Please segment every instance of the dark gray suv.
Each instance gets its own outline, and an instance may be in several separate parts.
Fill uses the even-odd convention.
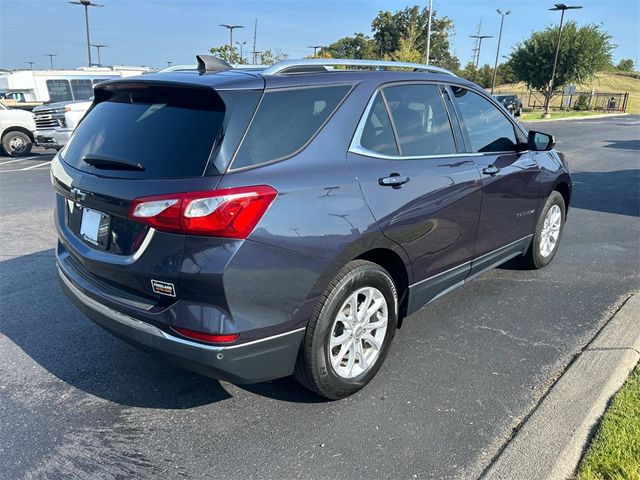
[[[552,136],[526,130],[494,99],[476,85],[432,66],[369,61],[329,60],[286,61],[262,70],[237,70],[211,57],[199,57],[199,68],[110,81],[96,86],[94,102],[69,143],[52,162],[52,182],[56,191],[57,262],[62,288],[75,304],[95,322],[122,339],[202,374],[238,383],[257,382],[294,374],[306,387],[332,400],[350,395],[368,383],[381,366],[402,319],[438,297],[515,256],[528,268],[545,267],[557,252],[571,193],[571,180],[564,160],[555,150]]]

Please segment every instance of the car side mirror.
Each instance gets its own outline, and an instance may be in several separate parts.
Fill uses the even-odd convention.
[[[528,135],[528,139],[529,149],[532,151],[548,151],[554,148],[556,141],[553,135],[535,131],[529,131]]]

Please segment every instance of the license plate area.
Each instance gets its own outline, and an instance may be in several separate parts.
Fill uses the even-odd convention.
[[[76,220],[79,216],[79,227],[77,231],[80,238],[98,248],[107,250],[109,244],[111,221],[111,215],[81,206],[76,204],[72,207],[75,211]]]

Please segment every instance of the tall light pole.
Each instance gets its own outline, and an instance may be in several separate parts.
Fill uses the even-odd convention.
[[[233,30],[239,28],[244,28],[244,26],[242,25],[238,25],[220,24],[220,26],[221,26],[228,29],[230,34],[230,38],[229,45],[230,49],[229,54],[229,60],[231,63],[232,59],[234,50],[233,43]]]
[[[553,11],[561,11],[561,16],[554,59],[551,78],[549,82],[544,108],[543,115],[544,118],[549,118],[550,114],[548,113],[553,87],[554,80],[557,64],[562,32],[563,18],[566,10],[577,9],[581,9],[583,6],[568,6],[564,4],[555,4],[555,7],[548,10]]]
[[[92,66],[91,55],[91,48],[89,27],[88,12],[88,7],[102,7],[105,5],[93,3],[89,0],[80,0],[78,1],[69,1],[68,3],[84,6],[85,14],[86,39],[87,43],[88,61],[88,66]]]
[[[97,49],[97,51],[98,65],[102,66],[101,61],[100,53],[100,49],[103,48],[107,47],[107,45],[101,44],[93,44],[91,45]]]
[[[240,63],[242,63],[243,59],[243,47],[247,42],[248,41],[240,42],[237,41],[235,42],[238,46],[239,44],[240,54]]]
[[[312,46],[308,46],[307,48],[313,49],[314,53],[313,52],[313,57],[316,58],[317,52],[317,50],[323,48],[323,46],[321,45],[314,45]]]
[[[429,4],[428,11],[429,14],[428,19],[427,36],[426,55],[426,62],[424,62],[428,65],[430,61],[431,34],[432,14],[432,0],[429,0]]]
[[[258,20],[256,17],[254,26],[253,45],[253,49],[252,53],[253,55],[252,60],[252,64],[255,65],[256,63],[256,44],[257,30],[257,26]]]
[[[33,70],[33,64],[37,63],[33,61],[26,61],[25,63],[29,64],[30,66],[30,70]]]
[[[53,58],[55,56],[57,56],[57,54],[43,54],[43,56],[47,56],[50,57],[50,63],[52,71],[54,69]]]
[[[491,90],[492,95],[494,90],[496,80],[496,76],[500,49],[504,18],[505,16],[511,13],[510,9],[503,13],[500,9],[497,9],[497,13],[502,16],[501,17],[499,36],[496,54]]]

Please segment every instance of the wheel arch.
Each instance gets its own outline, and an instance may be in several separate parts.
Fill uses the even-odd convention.
[[[553,186],[552,191],[556,191],[562,195],[565,205],[565,216],[569,209],[572,191],[570,178],[562,176],[558,179]]]
[[[28,136],[32,143],[35,142],[35,138],[32,132],[26,128],[25,127],[17,126],[10,126],[3,130],[1,135],[0,140],[4,138],[6,134],[11,132],[16,131],[26,134]]]

